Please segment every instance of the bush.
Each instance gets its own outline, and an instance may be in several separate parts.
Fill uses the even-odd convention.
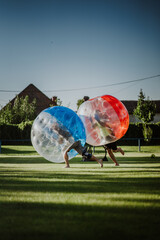
[[[2,143],[10,143],[14,144],[14,142],[11,142],[11,140],[23,140],[25,139],[30,140],[30,137],[31,129],[33,121],[26,121],[28,122],[23,122],[19,124],[4,124],[6,123],[0,124],[0,140],[2,140]],[[17,144],[19,144],[19,142],[15,143]],[[8,139],[9,141],[7,141]]]

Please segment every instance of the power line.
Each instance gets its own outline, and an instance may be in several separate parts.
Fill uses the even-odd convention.
[[[57,92],[72,91],[83,90],[92,89],[103,88],[113,86],[125,84],[129,83],[134,82],[142,81],[155,78],[160,77],[160,74],[152,76],[139,79],[127,81],[122,82],[118,83],[109,84],[97,86],[91,87],[78,88],[72,89],[55,90],[51,90],[45,91],[43,92]]]
[[[135,82],[143,81],[146,80],[155,78],[160,77],[160,74],[156,75],[155,75],[143,78],[133,80],[127,81],[116,83],[103,85],[90,87],[79,88],[67,89],[63,89],[59,90],[61,89],[49,90],[45,90],[42,92],[60,92],[75,91],[83,90],[92,89],[103,88],[112,86],[116,86],[130,83]],[[0,90],[0,92],[19,92],[21,91],[15,90]]]

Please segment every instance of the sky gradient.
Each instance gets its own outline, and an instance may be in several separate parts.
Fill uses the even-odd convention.
[[[0,90],[6,90],[6,92],[0,91],[0,105],[3,106],[17,94],[31,83],[32,83],[49,97],[56,96],[62,100],[62,104],[75,110],[77,101],[84,96],[94,97],[107,94],[112,95],[121,100],[137,100],[140,89],[142,88],[145,95],[154,100],[160,100],[160,77],[146,80],[133,82],[121,85],[113,85],[114,84],[143,78],[160,74],[160,0],[121,0],[117,1],[111,0],[76,0],[72,1],[56,0],[0,0]],[[104,85],[112,85],[105,88]],[[81,88],[89,88],[84,90]]]

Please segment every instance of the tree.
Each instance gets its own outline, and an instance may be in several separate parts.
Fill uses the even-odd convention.
[[[149,98],[148,96],[146,101],[145,99],[146,99],[144,94],[142,90],[142,88],[140,91],[138,100],[136,109],[134,109],[134,115],[140,120],[144,123],[148,123],[154,120],[154,118],[156,111],[156,106],[153,102],[149,100]]]
[[[22,97],[20,100],[20,106],[21,120],[24,121],[29,121],[34,119],[35,118],[36,104],[36,99],[34,99],[30,104],[29,102],[29,98],[27,94],[24,99]]]
[[[13,104],[13,107],[11,103],[7,104],[7,106],[1,110],[0,115],[0,123],[12,123],[16,124],[20,123],[24,121],[27,121],[34,120],[35,116],[36,116],[35,112],[36,108],[36,99],[34,99],[30,104],[29,101],[29,97],[27,96],[19,98],[18,96],[17,96]]]
[[[150,141],[148,140],[151,139],[152,135],[152,130],[148,125],[147,127],[147,123],[149,123],[154,120],[154,117],[156,113],[156,105],[151,101],[150,100],[148,96],[146,100],[146,98],[141,88],[138,98],[137,106],[133,113],[138,119],[142,121],[143,125],[143,134],[146,141]]]
[[[78,100],[77,101],[77,110],[78,110],[80,106],[84,101],[84,99],[80,99]]]
[[[12,122],[13,117],[12,112],[12,108],[11,103],[8,103],[6,107],[5,106],[5,110],[4,107],[0,112],[0,123],[7,123],[8,124]]]
[[[83,99],[79,99],[77,102],[77,111],[79,109],[80,105],[84,102],[89,100],[89,96],[84,96]]]

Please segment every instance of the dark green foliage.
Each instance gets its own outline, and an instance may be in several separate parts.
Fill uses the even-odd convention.
[[[32,126],[33,121],[28,121],[18,124],[0,124],[0,140],[5,139],[9,140],[24,139],[30,139],[31,128]],[[123,145],[137,145],[137,139],[139,138],[143,139],[143,125],[144,124],[140,123],[135,124],[131,123],[127,132],[123,138],[119,140],[120,144]],[[156,124],[147,124],[152,130],[153,132],[151,144],[156,144],[154,145],[160,144],[160,123]]]
[[[153,102],[149,100],[149,96],[147,99],[147,101],[144,94],[143,93],[142,88],[140,91],[139,98],[138,100],[136,109],[134,109],[134,113],[133,114],[140,120],[144,123],[148,123],[154,120],[154,117],[156,113],[156,106]]]
[[[19,98],[18,96],[17,96],[14,102],[13,107],[10,102],[5,108],[0,111],[0,123],[15,124],[21,123],[22,122],[29,121],[34,119],[36,115],[35,116],[36,104],[36,99],[34,99],[30,104],[29,101],[29,97],[27,96]]]
[[[84,99],[79,99],[77,102],[77,110],[78,110],[80,106],[84,101]]]
[[[127,132],[123,138],[119,140],[119,143],[122,145],[137,145],[138,138],[139,140],[140,138],[142,142],[143,140],[143,144],[146,145],[144,142],[144,134],[143,136],[144,127],[143,123],[139,123],[133,124],[135,123],[130,123],[129,127]],[[156,145],[160,144],[160,124],[158,123],[159,124],[155,123],[157,124],[146,124],[146,126],[152,129],[152,139],[150,139],[150,144],[152,145]],[[148,145],[148,142],[147,143]]]
[[[146,101],[146,99],[144,94],[143,93],[142,89],[141,88],[138,101],[137,106],[133,113],[138,119],[142,121],[143,125],[143,134],[144,138],[148,143],[151,140],[153,131],[151,127],[146,124],[149,123],[154,120],[154,117],[156,113],[156,106],[153,102],[149,100],[149,96]]]
[[[10,102],[9,104],[7,104],[5,108],[0,111],[0,123],[4,123],[8,124],[13,122],[13,119],[12,106]]]
[[[14,124],[6,124],[4,123],[0,125],[0,139],[19,139],[20,137],[20,128],[19,130],[18,125]]]
[[[151,140],[153,132],[152,128],[148,125],[144,124],[143,127],[143,134],[145,141],[149,142]]]
[[[21,138],[22,139],[30,139],[31,128],[33,123],[33,121],[26,121],[28,122],[23,122],[19,124],[18,125],[19,130],[20,128]]]
[[[23,122],[19,124],[4,124],[6,123],[0,124],[0,140],[21,140],[28,139],[29,141],[30,137],[31,129],[33,121],[26,121],[28,122]],[[6,143],[8,143],[7,141]]]

